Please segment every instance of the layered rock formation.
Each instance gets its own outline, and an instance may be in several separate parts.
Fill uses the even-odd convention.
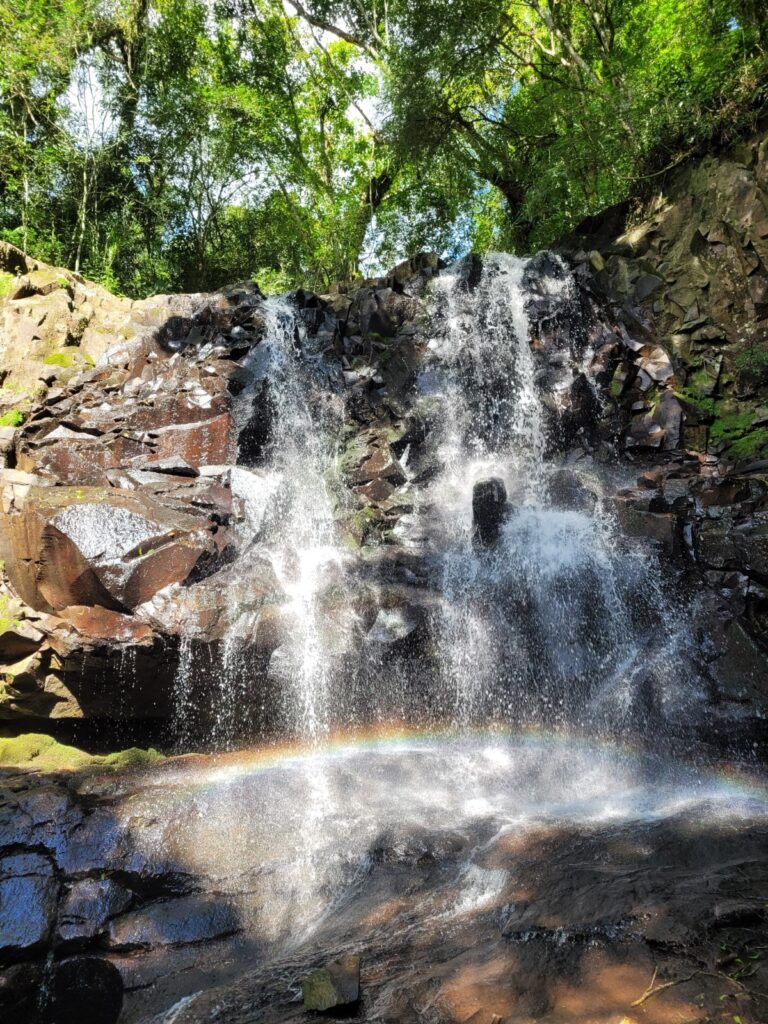
[[[616,497],[620,522],[630,533],[657,538],[672,556],[692,570],[697,585],[704,588],[699,614],[700,642],[723,686],[743,702],[764,698],[768,644],[768,563],[765,556],[768,532],[768,141],[763,130],[727,152],[708,156],[670,173],[649,200],[632,208],[628,203],[585,221],[563,245],[587,289],[614,309],[625,343],[619,351],[611,344],[600,353],[608,392],[599,434],[611,444],[616,440],[623,457],[649,466],[638,478],[637,489]]]

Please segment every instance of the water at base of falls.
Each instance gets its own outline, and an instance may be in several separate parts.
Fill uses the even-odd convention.
[[[121,828],[144,819],[163,823],[162,831],[130,833],[134,854],[197,879],[211,906],[224,906],[237,917],[238,935],[177,962],[166,953],[167,978],[145,994],[136,992],[127,1019],[160,1023],[173,1006],[181,1023],[295,1020],[300,1000],[297,983],[310,967],[351,949],[365,958],[365,1002],[354,1019],[397,1022],[426,1019],[454,1023],[468,1018],[448,1000],[432,1006],[444,963],[451,985],[465,972],[476,1010],[496,1007],[514,978],[516,1007],[544,984],[555,986],[541,1005],[529,1008],[522,1020],[612,1024],[643,990],[652,972],[640,936],[651,925],[657,938],[692,915],[707,916],[735,871],[742,893],[753,892],[757,851],[768,835],[768,789],[754,779],[699,771],[627,749],[531,735],[476,732],[464,736],[408,733],[342,739],[321,749],[264,749],[167,767],[145,778],[116,817]],[[581,1012],[556,993],[565,973],[609,949],[609,960],[633,967],[630,995],[618,989],[609,1014],[595,1019],[593,1002]],[[593,995],[601,986],[577,971],[577,984]],[[490,960],[505,968],[481,985]],[[520,978],[517,960],[532,956]]]

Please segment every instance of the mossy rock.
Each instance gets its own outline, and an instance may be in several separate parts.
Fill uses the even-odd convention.
[[[105,755],[91,755],[74,747],[63,744],[46,734],[30,733],[11,738],[0,739],[0,767],[17,767],[48,771],[72,771],[87,768],[105,768],[113,770],[121,770],[154,764],[164,759],[162,754],[152,748],[147,749],[133,748]]]
[[[765,456],[768,452],[768,428],[762,427],[747,432],[744,436],[733,442],[729,449],[729,455],[741,461]]]
[[[0,302],[8,295],[17,279],[15,274],[4,271],[0,271]]]
[[[345,446],[338,458],[338,470],[343,475],[347,475],[353,472],[367,457],[369,453],[368,444],[366,440],[358,435],[355,435]]]
[[[754,411],[735,412],[734,407],[735,403],[717,403],[717,416],[710,429],[710,435],[713,441],[730,443],[739,439],[750,430],[754,417]]]
[[[15,628],[18,624],[21,613],[21,602],[5,593],[0,592],[0,635],[11,629]]]
[[[67,369],[78,367],[93,367],[94,361],[87,353],[83,353],[76,349],[74,350],[70,350],[55,352],[47,356],[44,360],[44,364],[48,366],[58,366]]]
[[[13,409],[0,416],[0,427],[18,427],[22,425],[25,419],[25,415],[21,410]]]

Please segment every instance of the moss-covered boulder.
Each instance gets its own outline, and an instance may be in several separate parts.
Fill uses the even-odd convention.
[[[104,755],[92,755],[71,746],[61,743],[47,734],[29,733],[10,738],[0,738],[0,767],[14,767],[48,772],[71,771],[92,768],[119,770],[147,766],[163,760],[163,755],[153,748],[146,749],[132,748]]]

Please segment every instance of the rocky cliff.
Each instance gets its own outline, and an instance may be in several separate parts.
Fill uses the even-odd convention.
[[[290,602],[269,564],[242,540],[246,496],[232,484],[236,461],[257,468],[274,430],[275,397],[255,355],[265,335],[266,305],[257,285],[249,281],[213,295],[163,296],[139,302],[117,299],[74,274],[45,267],[6,245],[2,251],[2,448],[0,556],[4,565],[0,612],[0,716],[15,730],[60,718],[127,719],[168,717],[185,657],[215,667],[217,652],[234,634],[249,653],[250,674],[270,686],[269,660],[291,627]],[[566,506],[573,498],[572,475],[591,465],[616,468],[606,506],[630,536],[647,538],[662,556],[680,591],[696,603],[695,638],[711,704],[724,706],[731,725],[757,735],[767,703],[768,577],[768,143],[761,134],[733,150],[678,170],[643,207],[615,209],[585,224],[561,248],[575,270],[578,318],[563,318],[543,292],[531,306],[532,348],[549,413],[547,455],[563,465]],[[416,375],[430,362],[430,283],[442,267],[436,256],[422,253],[378,279],[340,285],[324,296],[298,291],[289,298],[298,315],[294,354],[312,368],[313,399],[339,431],[334,515],[340,535],[355,558],[354,626],[360,647],[390,645],[396,657],[421,658],[427,675],[431,604],[436,600],[432,565],[404,541],[400,524],[413,510],[415,489],[434,472],[430,399],[415,392]],[[565,358],[581,368],[563,390],[555,378]],[[470,259],[469,288],[483,267],[480,257]]]

